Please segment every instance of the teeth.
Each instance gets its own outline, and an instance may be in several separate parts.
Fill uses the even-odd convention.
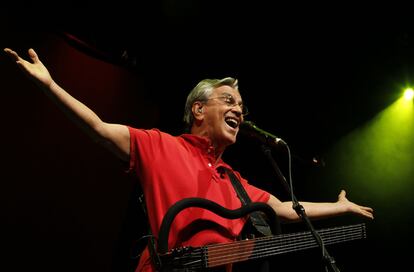
[[[227,124],[233,128],[236,128],[238,125],[238,121],[236,119],[232,118],[228,117],[230,118],[226,118],[225,120]]]

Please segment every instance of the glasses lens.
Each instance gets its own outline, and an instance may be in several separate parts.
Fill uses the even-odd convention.
[[[242,103],[238,104],[234,98],[230,95],[224,97],[227,104],[232,107],[240,106],[240,107],[242,110],[242,115],[244,115],[244,116],[248,114],[248,110],[246,106]]]
[[[242,111],[242,115],[245,116],[249,113],[247,107],[242,103],[237,103],[233,96],[229,95],[223,95],[225,96],[214,97],[206,99],[206,101],[210,100],[211,99],[221,99],[230,107],[235,107],[239,106],[240,107]]]

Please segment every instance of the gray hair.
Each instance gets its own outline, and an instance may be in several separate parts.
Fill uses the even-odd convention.
[[[205,79],[200,81],[192,90],[187,97],[185,106],[183,119],[185,126],[186,131],[189,132],[194,121],[194,117],[192,111],[192,107],[195,101],[199,101],[203,102],[207,100],[212,93],[214,89],[223,86],[229,86],[233,88],[238,90],[238,80],[234,78],[230,77],[226,77],[221,79]]]

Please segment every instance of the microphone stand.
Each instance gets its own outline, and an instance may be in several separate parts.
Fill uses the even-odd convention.
[[[330,255],[326,249],[322,240],[320,236],[316,231],[313,226],[310,220],[306,214],[304,207],[300,204],[293,193],[291,188],[282,173],[271,153],[270,147],[266,144],[262,144],[262,150],[270,162],[272,167],[276,174],[282,182],[285,189],[291,196],[293,205],[293,208],[301,219],[303,220],[309,229],[322,251],[322,256],[325,263],[325,268],[327,271],[327,266],[328,264],[332,271],[338,272],[340,271],[336,265],[334,258],[330,256]],[[288,148],[287,144],[279,138],[274,137],[274,140],[282,143]]]

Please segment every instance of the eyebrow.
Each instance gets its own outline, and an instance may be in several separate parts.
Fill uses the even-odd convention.
[[[231,97],[235,100],[233,101],[236,101],[235,97],[231,94],[226,92],[223,92],[222,95],[226,95]],[[244,104],[242,98],[240,102],[238,102],[239,106],[241,103],[243,105]]]

